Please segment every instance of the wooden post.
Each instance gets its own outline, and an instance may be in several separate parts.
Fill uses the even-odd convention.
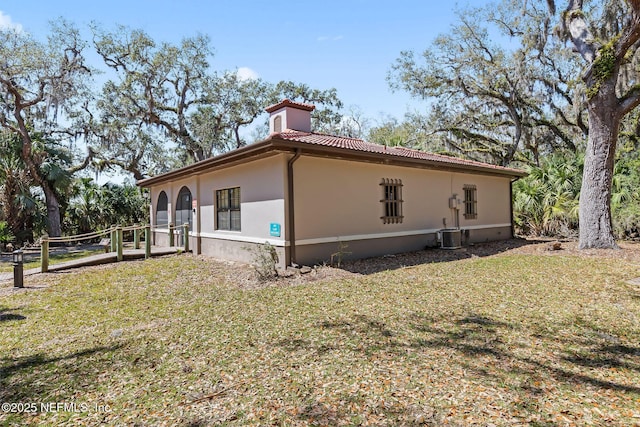
[[[117,252],[117,261],[119,262],[123,260],[123,231],[121,226],[118,226],[116,229]]]
[[[184,226],[184,250],[185,252],[189,252],[189,225],[188,223],[184,223],[183,228]]]
[[[173,223],[169,223],[169,247],[174,247],[174,242],[175,238],[174,234],[175,228]]]
[[[146,225],[145,228],[145,259],[149,259],[151,256],[151,229],[150,225]]]
[[[49,241],[47,236],[46,236],[42,238],[41,245],[41,272],[45,274],[48,270],[49,260]]]
[[[116,242],[117,238],[117,235],[115,226],[112,226],[110,236],[110,252],[116,252],[117,248]]]
[[[134,249],[140,249],[140,229],[136,223],[134,230]]]

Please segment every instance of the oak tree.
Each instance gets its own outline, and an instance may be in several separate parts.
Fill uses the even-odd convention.
[[[131,30],[121,26],[114,32],[107,32],[94,25],[94,46],[106,65],[115,73],[115,77],[105,83],[99,103],[102,112],[100,123],[108,129],[102,133],[110,138],[103,140],[104,144],[129,144],[136,138],[117,139],[118,129],[124,126],[137,128],[145,132],[156,131],[174,143],[187,154],[192,162],[206,158],[205,152],[194,136],[189,126],[190,116],[202,101],[204,85],[208,79],[209,60],[212,53],[207,36],[184,38],[180,44],[158,43],[142,30]],[[130,134],[137,136],[137,129]]]
[[[21,159],[33,182],[42,189],[47,207],[48,231],[51,236],[59,236],[61,232],[60,194],[56,188],[56,179],[65,174],[72,174],[86,167],[90,162],[92,151],[84,159],[69,165],[61,165],[51,159],[50,154],[61,150],[36,149],[36,134],[43,144],[63,145],[66,140],[69,146],[87,131],[81,112],[88,96],[88,81],[91,71],[86,65],[84,54],[85,44],[80,37],[79,31],[72,24],[62,21],[53,27],[47,42],[38,41],[29,34],[11,29],[0,29],[0,126],[19,136]]]
[[[245,130],[264,112],[265,107],[284,98],[317,104],[313,119],[322,130],[339,123],[341,117],[338,110],[343,106],[334,89],[320,90],[292,82],[269,83],[257,78],[242,78],[236,70],[214,71],[209,62],[214,55],[208,37],[200,36],[183,39],[179,45],[155,42],[146,32],[121,27],[115,32],[108,32],[94,25],[94,44],[105,63],[115,74],[104,84],[102,93],[97,104],[99,112],[95,122],[103,153],[99,166],[103,168],[118,166],[133,173],[136,179],[214,156],[253,142]],[[258,138],[265,136],[266,130],[257,132]],[[164,155],[174,162],[159,161]]]
[[[550,31],[545,9],[535,4],[524,10],[513,1],[505,0],[495,7],[460,10],[459,21],[447,34],[441,34],[419,58],[411,51],[403,52],[392,68],[388,80],[393,90],[403,90],[430,103],[430,111],[423,122],[430,126],[425,131],[430,134],[435,149],[461,153],[468,157],[506,166],[516,161],[538,164],[541,157],[559,148],[574,151],[587,129],[583,122],[584,110],[575,90],[572,57],[559,48],[558,41],[544,36]]]
[[[621,121],[640,104],[640,87],[637,74],[638,52],[640,45],[640,0],[612,0],[604,2],[585,2],[581,0],[570,0],[561,15],[564,33],[583,60],[582,79],[586,88],[589,134],[586,149],[579,210],[580,248],[617,248],[613,233],[611,210],[611,199],[616,151]],[[555,14],[555,2],[548,0],[550,11]]]

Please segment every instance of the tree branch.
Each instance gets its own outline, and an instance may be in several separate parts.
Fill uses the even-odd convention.
[[[594,38],[590,31],[584,16],[583,7],[583,0],[570,0],[566,10],[565,9],[563,24],[578,53],[591,65],[595,59],[597,51],[599,46],[595,43]]]
[[[621,111],[622,117],[628,113],[640,105],[640,86],[636,85],[627,92],[619,99],[619,104]]]
[[[84,169],[88,166],[95,155],[95,153],[92,147],[88,147],[88,153],[83,162],[79,164],[68,169],[67,170],[68,173],[72,175],[79,171]]]
[[[627,52],[640,38],[640,16],[635,5],[639,2],[630,0],[628,1],[634,9],[632,15],[630,25],[626,26],[626,30],[620,37],[615,46],[615,56],[624,60]]]

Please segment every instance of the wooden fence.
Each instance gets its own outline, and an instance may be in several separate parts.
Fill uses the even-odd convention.
[[[59,237],[51,237],[45,236],[41,238],[41,272],[47,272],[49,267],[49,248],[51,243],[69,243],[79,241],[96,239],[101,238],[99,245],[104,246],[107,252],[116,252],[116,261],[122,261],[124,248],[124,232],[133,232],[133,246],[135,250],[140,249],[141,233],[144,232],[145,254],[145,259],[151,258],[151,232],[152,230],[150,225],[134,225],[132,226],[113,226],[108,229],[95,232],[78,235]],[[189,228],[188,223],[178,227],[170,223],[169,230],[169,247],[174,246],[175,238],[175,234],[177,230],[182,230],[184,234],[184,251],[189,253]]]

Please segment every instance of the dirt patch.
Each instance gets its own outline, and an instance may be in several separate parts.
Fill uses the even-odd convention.
[[[632,262],[640,262],[640,243],[626,242],[619,243],[621,249],[597,249],[579,250],[577,241],[561,241],[549,239],[533,239],[518,238],[507,240],[470,245],[459,249],[449,250],[436,248],[420,251],[345,262],[343,268],[349,271],[360,274],[371,274],[377,272],[436,262],[446,262],[479,257],[498,256],[508,254],[517,254],[555,256],[565,256],[594,257],[626,259]]]
[[[259,280],[258,275],[253,266],[244,263],[238,262],[216,260],[206,256],[201,255],[197,258],[209,268],[218,270],[218,272],[224,274],[224,278],[226,282],[234,284],[243,289],[258,289],[271,286],[293,286],[328,280],[336,280],[351,277],[357,274],[341,268],[336,268],[325,265],[317,265],[312,267],[306,266],[302,268],[289,268],[285,271],[279,270],[279,276],[270,280]],[[221,264],[225,267],[219,268]]]
[[[263,282],[259,281],[251,266],[241,263],[228,263],[228,271],[226,279],[231,283],[235,283],[242,288],[250,289],[261,288],[267,286],[286,286],[297,285],[319,281],[346,278],[430,263],[448,262],[479,257],[499,256],[513,254],[553,256],[570,256],[623,259],[636,263],[640,263],[640,243],[634,242],[619,242],[620,249],[597,249],[579,250],[577,241],[563,240],[523,238],[516,238],[507,240],[470,245],[459,249],[449,250],[434,248],[420,251],[356,260],[343,261],[340,268],[325,265],[313,267],[310,272],[303,274],[298,272],[288,277],[279,277],[275,280]],[[203,262],[216,262],[207,257],[201,256]]]

